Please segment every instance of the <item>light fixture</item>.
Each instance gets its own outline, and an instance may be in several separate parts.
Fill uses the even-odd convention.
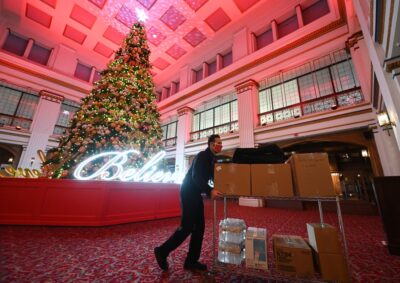
[[[9,163],[12,163],[13,161],[13,157],[10,157],[8,160]]]
[[[369,156],[368,151],[369,150],[363,149],[362,148],[361,153],[362,157],[368,157]]]
[[[135,10],[137,17],[139,21],[144,23],[149,18],[148,16],[144,10],[140,8],[136,8]]]
[[[14,127],[18,130],[21,130],[21,127],[19,126]]]
[[[383,127],[384,129],[382,130],[387,130],[388,132],[389,137],[390,135],[389,129],[392,129],[393,126],[395,126],[395,123],[391,122],[388,113],[385,111],[378,113],[377,116],[379,126]]]

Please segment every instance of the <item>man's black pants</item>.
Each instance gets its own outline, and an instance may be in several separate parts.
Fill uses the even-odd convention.
[[[204,212],[204,206],[202,197],[199,195],[194,196],[190,194],[190,190],[185,190],[186,188],[182,187],[180,195],[181,197],[181,207],[182,213],[180,226],[165,243],[160,246],[161,253],[166,256],[171,252],[181,245],[184,240],[191,234],[189,249],[186,261],[191,262],[199,261],[201,250],[205,227]]]

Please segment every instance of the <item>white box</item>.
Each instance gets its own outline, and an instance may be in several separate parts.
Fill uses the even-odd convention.
[[[245,249],[246,267],[260,269],[264,270],[268,270],[268,255],[267,250],[268,252],[267,245],[267,230],[264,228],[249,227],[246,232]]]
[[[240,206],[257,207],[264,207],[264,200],[265,199],[257,198],[239,197],[239,204]]]

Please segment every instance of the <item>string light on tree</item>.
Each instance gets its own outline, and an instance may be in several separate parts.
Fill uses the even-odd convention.
[[[162,135],[159,119],[159,115],[156,103],[156,98],[153,92],[154,85],[150,71],[151,66],[149,60],[150,51],[146,39],[144,26],[136,22],[120,48],[116,53],[115,59],[109,63],[106,69],[101,72],[101,77],[95,84],[90,94],[82,100],[81,107],[72,118],[70,130],[61,138],[59,147],[51,152],[49,157],[42,168],[44,176],[55,178],[66,177],[73,177],[73,171],[81,161],[91,156],[105,152],[135,150],[141,154],[131,155],[125,164],[126,168],[141,168],[154,155],[163,149],[161,141]],[[84,168],[87,174],[97,171],[108,160],[106,155]],[[139,18],[146,20],[143,13]]]

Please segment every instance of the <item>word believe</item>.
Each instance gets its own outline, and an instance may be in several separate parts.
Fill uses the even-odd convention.
[[[156,183],[158,182],[167,183],[171,182],[180,183],[181,179],[179,173],[175,171],[174,173],[167,171],[158,170],[156,164],[160,162],[166,153],[163,151],[158,153],[154,156],[140,169],[134,168],[124,168],[125,163],[127,162],[130,155],[140,155],[140,151],[132,150],[121,152],[107,152],[92,156],[80,163],[74,172],[75,179],[84,180],[90,180],[94,179],[101,180],[118,180],[123,181],[146,182],[152,182]],[[102,158],[108,158],[108,160],[96,171],[90,175],[85,175],[85,168],[93,163],[97,163]]]

